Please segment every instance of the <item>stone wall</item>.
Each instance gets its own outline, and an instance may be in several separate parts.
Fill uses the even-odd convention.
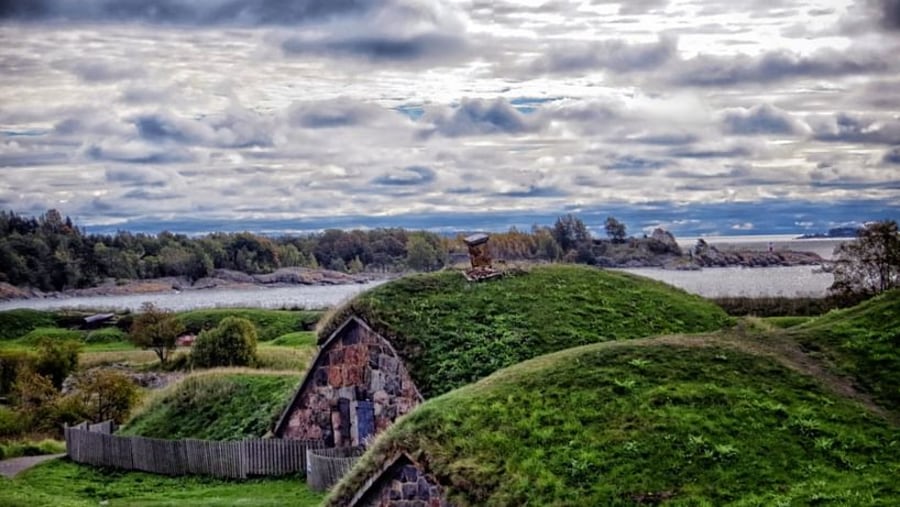
[[[422,470],[406,458],[402,458],[384,473],[357,505],[361,507],[453,507],[450,503],[445,500],[441,486]]]
[[[411,411],[421,400],[406,367],[390,346],[380,335],[353,319],[345,325],[318,355],[287,422],[282,438],[324,441],[327,447],[357,446],[364,445],[369,438],[389,427],[398,417]]]

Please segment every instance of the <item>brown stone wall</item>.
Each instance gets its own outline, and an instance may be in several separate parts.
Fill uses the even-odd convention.
[[[388,470],[358,505],[362,507],[453,507],[445,498],[441,486],[416,466],[404,458]]]
[[[365,440],[389,427],[398,417],[409,412],[421,401],[410,376],[401,359],[397,357],[384,339],[368,328],[351,321],[319,355],[304,389],[291,413],[282,437],[288,439],[302,439],[323,440],[328,447],[356,446],[365,444]]]

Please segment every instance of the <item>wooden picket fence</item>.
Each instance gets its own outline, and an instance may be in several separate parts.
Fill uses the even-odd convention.
[[[347,447],[343,448],[310,448],[307,452],[307,483],[312,490],[321,492],[329,489],[348,473],[366,450],[361,447]]]
[[[172,476],[191,475],[209,475],[223,478],[244,479],[251,476],[274,476],[307,472],[307,449],[322,448],[322,441],[312,441],[269,439],[251,439],[239,441],[211,441],[190,439],[180,440],[167,440],[141,437],[112,435],[113,427],[111,422],[90,425],[84,424],[65,428],[66,449],[70,459],[79,463],[141,471]]]

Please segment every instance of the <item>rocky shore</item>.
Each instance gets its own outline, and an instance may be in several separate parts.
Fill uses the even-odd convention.
[[[108,280],[94,287],[53,292],[43,292],[38,290],[16,287],[6,283],[0,283],[0,300],[40,298],[56,298],[127,295],[220,289],[237,289],[258,286],[325,285],[357,284],[385,278],[383,274],[362,273],[358,274],[348,274],[336,271],[295,267],[280,269],[272,273],[251,275],[246,273],[227,270],[216,270],[211,277],[207,277],[192,281],[183,277],[171,277],[143,280]]]

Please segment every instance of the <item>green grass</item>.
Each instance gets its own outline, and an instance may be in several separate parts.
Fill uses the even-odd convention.
[[[230,316],[240,317],[249,320],[256,326],[259,341],[269,341],[286,334],[311,329],[321,316],[323,312],[306,310],[302,311],[220,308],[222,309],[204,309],[178,313],[178,318],[184,325],[189,333],[198,333],[205,329],[216,327],[221,320]]]
[[[900,290],[893,290],[848,309],[832,311],[823,316],[790,330],[790,335],[810,350],[821,354],[835,365],[839,370],[855,377],[863,388],[871,393],[878,402],[890,410],[900,413]]]
[[[769,317],[762,319],[767,323],[777,328],[785,329],[797,326],[811,321],[814,317],[798,316],[784,316],[780,317]]]
[[[20,337],[17,341],[22,344],[29,345],[36,345],[42,339],[47,338],[56,341],[68,340],[83,341],[85,333],[81,331],[52,327],[40,327],[32,330]]]
[[[5,442],[0,441],[0,459],[9,459],[24,456],[34,456],[50,454],[66,453],[65,442],[51,439],[45,439],[40,441],[20,440],[7,441]]]
[[[291,370],[299,372],[305,372],[316,353],[316,349],[315,345],[298,346],[275,346],[265,343],[258,345],[257,352],[257,359],[255,367],[262,369],[273,370]]]
[[[710,336],[597,344],[552,354],[505,369],[477,383],[428,401],[383,434],[330,498],[330,506],[341,506],[385,460],[403,451],[426,464],[456,505],[515,505],[604,506],[635,505],[649,493],[670,497],[666,505],[700,506],[825,505],[897,505],[900,501],[900,434],[894,426],[857,405],[822,388],[817,382],[768,358],[739,351]]]
[[[270,342],[268,343],[272,345],[282,346],[305,347],[311,346],[315,348],[316,342],[316,333],[313,331],[299,331],[279,336]]]
[[[422,394],[427,398],[469,383],[499,369],[545,353],[596,342],[627,339],[666,333],[713,331],[729,324],[732,320],[719,307],[703,299],[659,282],[628,274],[572,265],[533,267],[530,271],[480,283],[468,283],[459,272],[449,271],[401,278],[361,294],[333,314],[320,328],[320,343],[351,314],[359,315],[390,341],[403,357]]]
[[[56,327],[57,323],[56,317],[54,312],[25,309],[15,309],[11,310],[0,311],[0,341],[11,340],[15,340],[35,329],[40,328]]]
[[[105,344],[121,342],[127,342],[128,338],[127,334],[119,328],[113,327],[105,327],[88,332],[84,339],[85,343],[90,344]]]
[[[121,429],[119,434],[171,439],[192,438],[218,440],[236,440],[253,437],[261,437],[270,430],[300,379],[300,374],[270,373],[246,369],[238,370],[223,369],[196,373],[153,394],[133,415],[130,421]]]
[[[138,472],[125,472],[79,465],[66,460],[55,460],[22,473],[13,480],[0,478],[0,505],[7,507],[95,507],[105,500],[110,507],[222,507],[228,506],[271,507],[287,505],[299,507],[313,507],[321,502],[322,496],[309,490],[302,478],[294,477],[254,479],[245,481],[232,481],[193,476],[174,478]]]

